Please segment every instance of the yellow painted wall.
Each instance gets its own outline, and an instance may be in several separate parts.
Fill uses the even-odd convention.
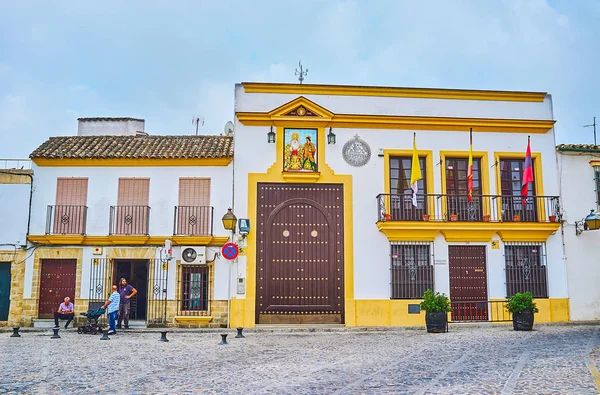
[[[245,325],[246,323],[244,319],[244,313],[246,306],[246,299],[231,299],[230,304],[230,316],[231,318],[230,323],[230,327],[234,328],[239,327],[246,327]],[[253,319],[250,326],[254,326],[254,321]]]

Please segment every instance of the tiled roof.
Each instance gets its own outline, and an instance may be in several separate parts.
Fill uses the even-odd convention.
[[[586,144],[561,144],[556,147],[557,151],[562,152],[568,151],[577,152],[588,152],[593,153],[600,152],[600,145]]]
[[[137,136],[76,136],[52,137],[31,153],[30,158],[57,159],[188,159],[211,158],[228,158],[233,157],[233,138],[226,136],[151,136],[139,135]]]

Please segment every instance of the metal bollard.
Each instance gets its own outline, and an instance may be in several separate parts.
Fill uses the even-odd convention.
[[[54,331],[53,337],[52,335],[51,339],[60,339],[61,337],[60,338],[58,331],[59,333],[59,328],[53,328],[53,333]]]
[[[243,328],[239,327],[235,329],[237,329],[237,336],[236,334],[235,338],[244,338],[246,337],[242,334]]]
[[[161,338],[158,340],[161,342],[167,342],[169,341],[166,336],[167,332],[168,331],[163,331],[159,332],[161,333]]]
[[[221,334],[222,340],[219,344],[220,345],[226,345],[228,344],[226,338],[227,338],[227,334]]]
[[[12,328],[13,330],[13,334],[9,337],[21,337],[21,336],[18,332],[20,328],[21,327],[14,327]]]
[[[102,338],[101,336],[100,340],[110,340],[109,336],[108,335],[108,331],[109,331],[108,329],[104,329],[102,333]]]

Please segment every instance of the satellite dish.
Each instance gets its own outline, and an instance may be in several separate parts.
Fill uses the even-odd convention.
[[[234,126],[233,122],[229,121],[225,124],[224,129],[224,135],[227,136],[233,136],[234,130]]]

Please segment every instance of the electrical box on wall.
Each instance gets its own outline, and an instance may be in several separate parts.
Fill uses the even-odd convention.
[[[245,294],[245,278],[238,278],[237,281],[237,294]]]
[[[93,250],[93,255],[102,255],[103,252],[103,248],[101,247],[94,247]]]

